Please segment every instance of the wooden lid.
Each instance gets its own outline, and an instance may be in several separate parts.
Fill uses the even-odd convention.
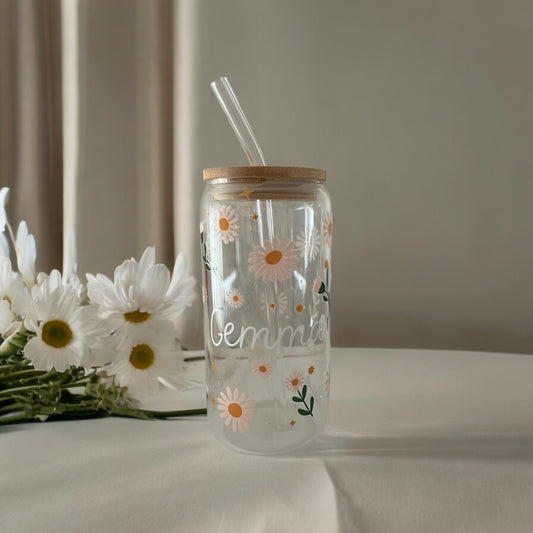
[[[293,179],[304,179],[326,181],[326,172],[322,169],[302,167],[270,166],[226,166],[224,167],[218,167],[208,168],[203,170],[203,177],[205,181],[216,179],[252,179],[260,181],[269,181]]]

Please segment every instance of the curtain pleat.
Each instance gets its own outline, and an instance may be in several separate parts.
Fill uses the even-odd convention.
[[[173,214],[173,82],[173,45],[172,0],[160,0],[153,2],[137,1],[137,35],[138,43],[137,66],[137,94],[138,126],[136,130],[137,154],[137,206],[141,221],[137,230],[137,252],[141,253],[145,247],[151,245],[156,246],[159,261],[172,265],[174,261]]]
[[[42,270],[61,267],[62,238],[62,162],[60,4],[58,0],[14,0],[0,2],[0,140],[0,185],[11,187],[11,197],[8,207],[8,214],[13,227],[23,218],[27,222],[38,243],[37,267]]]

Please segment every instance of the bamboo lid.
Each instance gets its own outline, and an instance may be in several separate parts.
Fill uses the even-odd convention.
[[[252,179],[255,181],[271,181],[293,179],[305,179],[322,181],[326,181],[326,172],[322,169],[303,167],[271,166],[227,166],[223,167],[218,167],[208,168],[203,170],[203,177],[205,181],[216,179]]]

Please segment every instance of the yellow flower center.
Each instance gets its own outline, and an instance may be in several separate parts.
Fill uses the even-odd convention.
[[[239,300],[239,296],[237,295],[233,295],[232,298],[233,301],[236,302]]]
[[[266,373],[267,371],[267,367],[265,365],[261,365],[260,367],[259,365],[258,371],[262,373]]]
[[[219,226],[220,230],[225,231],[227,231],[229,227],[229,221],[225,218],[221,217],[219,220]]]
[[[127,322],[134,323],[141,323],[146,321],[150,317],[150,313],[146,312],[142,312],[139,310],[135,310],[137,311],[128,312],[124,313],[124,317]]]
[[[59,320],[52,320],[45,323],[42,330],[42,340],[47,344],[55,348],[63,348],[71,342],[73,336],[72,331],[67,323]]]
[[[299,384],[299,379],[297,378],[293,378],[291,382],[291,384],[293,387],[297,387]]]
[[[239,404],[235,403],[230,403],[232,404],[229,404],[227,409],[229,414],[234,418],[240,418],[242,414],[242,408]]]
[[[140,370],[144,370],[148,368],[153,364],[154,358],[154,353],[152,349],[149,345],[145,344],[140,344],[135,346],[134,346],[130,354],[129,360],[132,365],[136,368]]]
[[[282,258],[282,254],[281,252],[277,250],[273,250],[266,255],[265,260],[267,264],[273,265],[277,264]]]

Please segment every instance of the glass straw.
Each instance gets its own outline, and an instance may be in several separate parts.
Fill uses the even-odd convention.
[[[226,77],[220,77],[210,84],[211,88],[235,133],[249,161],[250,165],[257,166],[265,166],[265,161],[262,152],[254,133],[244,113],[228,80]]]
[[[253,131],[227,78],[221,76],[210,84],[211,88],[235,133],[249,161],[251,166],[265,166],[266,164],[260,147]],[[273,209],[271,200],[264,200],[269,222],[269,239],[273,239]],[[280,319],[277,305],[273,318],[269,313],[267,319],[272,330],[277,334],[280,328]],[[276,350],[276,357],[279,363],[277,366],[280,373],[282,367],[283,355],[282,349],[278,346]],[[277,397],[281,398],[283,394],[281,379],[274,380]],[[279,430],[282,424],[280,410],[276,408],[276,424]],[[269,290],[265,286],[265,293],[266,301],[269,301]],[[272,288],[272,298],[277,301],[276,294],[276,288]],[[262,223],[260,219],[259,224],[262,236]]]

